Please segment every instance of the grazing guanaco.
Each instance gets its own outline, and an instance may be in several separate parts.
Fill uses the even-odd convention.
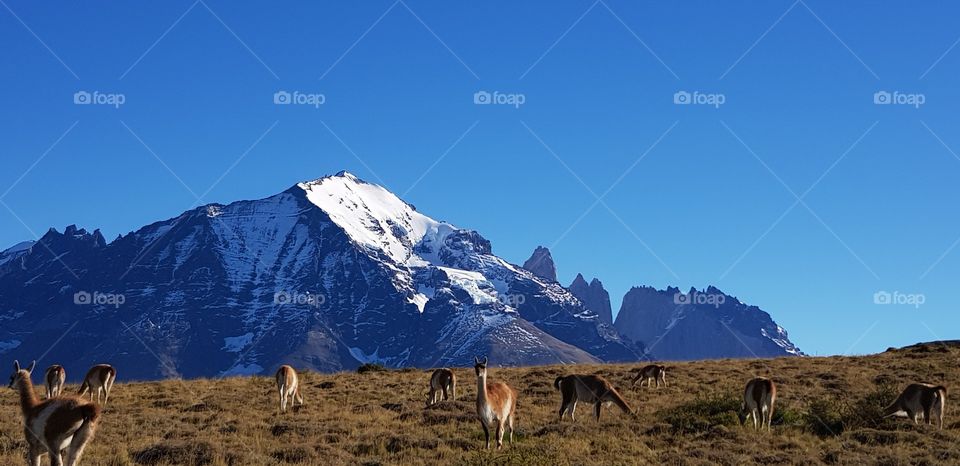
[[[116,377],[116,371],[110,364],[98,364],[89,369],[78,391],[78,395],[82,396],[89,389],[91,401],[100,402],[102,396],[104,406],[106,406],[110,393]]]
[[[646,382],[648,387],[651,386],[651,382],[655,382],[657,388],[659,388],[662,382],[665,387],[667,385],[665,379],[666,367],[662,365],[651,364],[646,366],[641,369],[636,377],[633,381],[633,385],[637,385],[639,381],[639,386],[643,386],[644,382]]]
[[[571,419],[575,421],[575,411],[578,401],[593,404],[596,420],[600,421],[601,408],[604,403],[612,403],[619,407],[624,413],[632,415],[632,410],[626,402],[609,381],[598,375],[569,375],[556,377],[554,387],[561,392],[562,400],[559,412],[561,422],[568,411]]]
[[[444,368],[434,370],[431,376],[430,381],[430,391],[428,396],[427,407],[439,402],[442,398],[444,401],[449,399],[456,400],[456,377],[452,370]]]
[[[275,376],[279,395],[280,413],[286,412],[288,400],[293,408],[297,402],[301,407],[304,403],[299,388],[299,379],[295,370],[290,365],[283,365],[278,370]]]
[[[35,365],[35,361],[26,369],[21,368],[19,362],[15,360],[13,373],[10,377],[9,387],[18,389],[24,424],[24,431],[28,448],[28,461],[31,466],[39,466],[43,454],[50,454],[52,466],[77,466],[85,447],[93,438],[101,410],[96,404],[84,402],[77,396],[62,396],[48,399],[41,402],[36,396],[30,377]]]
[[[936,419],[940,429],[942,429],[947,389],[943,386],[936,386],[929,384],[914,383],[907,386],[891,405],[884,410],[883,416],[907,417],[912,420],[918,425],[922,419],[927,424],[931,424],[932,420]]]
[[[771,429],[771,424],[777,392],[775,384],[772,380],[765,378],[756,378],[749,381],[745,388],[743,402],[741,406],[741,411],[738,415],[742,426],[748,418],[752,418],[754,429],[763,429],[765,425],[768,431]]]
[[[513,444],[514,423],[518,394],[516,390],[501,382],[487,383],[487,356],[482,361],[475,357],[475,370],[477,378],[478,391],[477,400],[477,413],[485,434],[486,442],[486,448],[490,449],[490,428],[495,427],[496,441],[496,447],[499,451],[502,447],[504,430],[508,427],[510,431],[509,436],[509,442]]]
[[[66,376],[64,367],[56,364],[51,366],[46,370],[45,375],[46,398],[49,399],[58,396],[62,393],[65,384]]]

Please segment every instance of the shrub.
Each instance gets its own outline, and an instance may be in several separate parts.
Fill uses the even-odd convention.
[[[213,463],[215,453],[212,445],[205,442],[177,442],[173,443],[159,443],[136,452],[132,455],[134,461],[138,464],[154,465],[163,464],[183,464],[204,465]]]
[[[857,400],[846,408],[844,415],[844,424],[848,429],[865,428],[878,428],[885,425],[889,425],[889,421],[883,418],[883,411],[899,394],[896,386],[890,383],[882,383],[877,385],[875,389],[867,393],[867,395]]]
[[[842,407],[836,399],[832,398],[828,399],[824,398],[815,400],[810,403],[805,420],[805,429],[811,433],[822,438],[839,435],[844,431],[844,427]]]
[[[673,407],[661,412],[659,417],[672,427],[673,431],[679,433],[697,433],[710,431],[714,426],[735,426],[739,425],[737,414],[742,404],[737,397],[719,394],[713,394]]]
[[[357,373],[362,374],[370,372],[385,372],[389,370],[381,364],[377,363],[366,363],[361,365],[357,369]]]

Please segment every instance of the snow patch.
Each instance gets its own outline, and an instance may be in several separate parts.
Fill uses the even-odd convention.
[[[239,353],[253,341],[254,333],[248,333],[238,336],[224,338],[224,345],[221,349],[228,352]]]
[[[386,359],[381,357],[378,355],[379,347],[372,353],[368,355],[361,349],[357,347],[350,347],[348,349],[352,357],[353,357],[359,362],[363,364],[373,363],[380,364],[386,364]]]
[[[16,348],[20,346],[22,342],[19,340],[13,339],[15,340],[4,341],[0,341],[0,353],[4,353]]]

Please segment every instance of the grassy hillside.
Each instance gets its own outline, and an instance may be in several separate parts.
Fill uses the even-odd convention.
[[[278,415],[272,379],[261,377],[117,384],[95,440],[87,450],[84,465],[171,464],[428,464],[451,463],[480,464],[746,464],[931,464],[960,463],[960,415],[954,417],[950,397],[960,400],[960,347],[928,344],[866,357],[788,358],[769,360],[727,360],[668,364],[668,388],[631,388],[628,384],[637,365],[559,366],[490,370],[490,380],[503,380],[520,391],[517,442],[500,452],[482,450],[483,433],[474,413],[476,387],[472,369],[458,369],[458,400],[424,409],[429,373],[417,370],[381,372],[302,375],[302,390],[307,404],[299,411]],[[606,408],[599,425],[581,403],[577,421],[558,422],[559,395],[551,385],[557,375],[572,373],[601,373],[614,383],[639,415],[636,419]],[[927,426],[916,427],[906,420],[879,420],[875,414],[909,381],[930,381],[950,387],[944,431]],[[752,432],[739,426],[735,413],[744,383],[753,376],[771,376],[780,388],[773,434]],[[15,391],[5,390],[0,400],[0,464],[22,464],[25,448]]]

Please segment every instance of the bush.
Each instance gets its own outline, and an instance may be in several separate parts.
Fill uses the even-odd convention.
[[[866,429],[877,429],[885,426],[889,427],[891,420],[883,418],[883,410],[899,395],[894,384],[882,382],[863,397],[845,405],[835,398],[814,400],[810,403],[804,424],[806,430],[820,437],[837,436],[847,430]]]
[[[811,433],[822,438],[839,435],[843,432],[845,427],[843,417],[842,407],[836,399],[817,399],[810,403],[805,421],[805,429]]]
[[[737,397],[719,394],[712,394],[689,403],[679,405],[661,412],[659,417],[672,427],[673,431],[677,433],[695,433],[708,432],[715,426],[739,426],[739,421],[737,414],[741,406],[741,402]]]
[[[883,412],[886,407],[895,400],[899,393],[895,385],[888,383],[881,383],[873,390],[847,407],[844,414],[844,424],[848,429],[865,428],[871,428],[875,429],[889,424],[889,420],[883,418]]]
[[[365,363],[357,368],[357,373],[362,374],[370,372],[385,372],[389,370],[381,364],[377,363]]]

